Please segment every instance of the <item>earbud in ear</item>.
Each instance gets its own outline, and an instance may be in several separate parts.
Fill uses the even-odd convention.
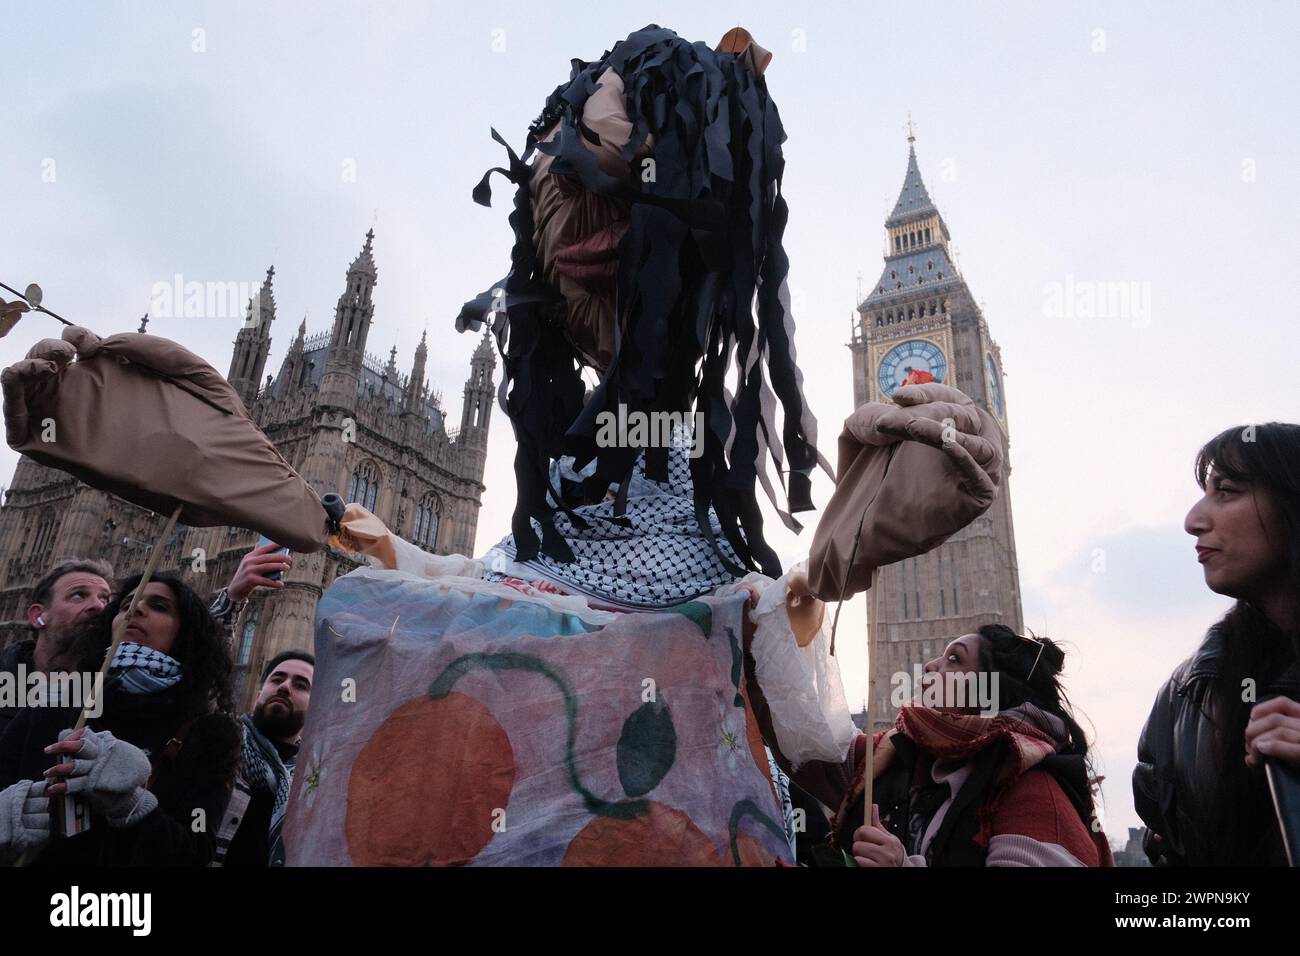
[[[38,615],[36,622],[37,627],[46,627],[46,621],[42,615]]]

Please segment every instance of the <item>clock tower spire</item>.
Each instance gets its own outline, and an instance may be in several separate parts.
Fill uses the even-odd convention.
[[[958,388],[992,413],[1007,435],[1008,427],[1000,348],[991,337],[984,314],[952,261],[950,231],[924,183],[916,153],[914,129],[909,115],[907,164],[902,189],[884,224],[888,244],[880,277],[859,302],[851,343],[855,406],[871,401],[885,402],[911,371],[928,372],[938,382]],[[949,641],[989,623],[1002,623],[1019,633],[1023,627],[1009,483],[1009,444],[1004,440],[1004,465],[999,496],[987,512],[941,546],[925,554],[881,569],[878,603],[879,619],[868,621],[875,628],[881,660],[871,662],[878,688],[891,686],[891,677],[935,658]],[[870,720],[876,730],[892,725],[893,715],[886,695],[880,695]]]

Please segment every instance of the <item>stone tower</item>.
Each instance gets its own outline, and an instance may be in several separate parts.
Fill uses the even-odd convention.
[[[1001,352],[991,336],[984,316],[954,264],[949,247],[951,236],[920,175],[912,134],[908,136],[909,155],[903,188],[885,224],[887,247],[881,277],[857,308],[851,342],[855,405],[887,399],[913,368],[931,372],[935,380],[958,388],[991,412],[1008,433]],[[1023,624],[1009,484],[1009,450],[1006,446],[999,497],[986,513],[941,546],[925,554],[881,569],[878,602],[868,594],[869,627],[876,627],[878,659],[872,662],[876,704],[871,719],[876,730],[892,724],[891,676],[936,657],[948,641],[988,623],[1002,623],[1021,633]],[[878,620],[870,619],[873,605],[879,608]]]
[[[374,314],[373,291],[378,279],[372,248],[374,234],[373,229],[367,232],[362,249],[347,270],[344,290],[337,302],[328,348],[319,358],[324,360],[324,367],[319,379],[319,393],[313,419],[313,433],[305,457],[302,474],[318,493],[324,494],[330,492],[341,493],[341,481],[349,440],[355,441],[355,410],[358,399],[358,387],[365,358],[365,344]]]
[[[271,326],[275,316],[275,305],[272,290],[272,279],[275,271],[273,266],[268,269],[265,281],[256,297],[250,300],[244,327],[237,333],[227,380],[236,391],[247,408],[255,398],[260,387],[271,344]]]
[[[472,357],[470,375],[464,386],[461,425],[456,435],[456,443],[461,448],[468,468],[482,474],[485,469],[488,431],[495,390],[493,378],[496,360],[489,332],[487,328]],[[448,529],[450,540],[459,542],[461,546],[453,549],[456,553],[473,554],[480,501],[479,496],[464,498],[452,519],[453,523]]]
[[[334,325],[331,332],[329,358],[321,381],[321,402],[348,410],[353,404],[357,379],[364,361],[365,347],[374,313],[372,294],[378,279],[372,251],[374,232],[369,230],[362,249],[347,271],[345,288],[336,305]]]

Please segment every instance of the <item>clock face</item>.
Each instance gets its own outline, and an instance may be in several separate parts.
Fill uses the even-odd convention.
[[[888,351],[881,361],[878,372],[878,383],[883,393],[888,397],[898,387],[903,384],[909,373],[915,370],[929,372],[936,382],[943,383],[946,377],[947,362],[942,350],[932,342],[918,339],[900,343]]]
[[[1000,418],[1004,417],[1002,389],[996,365],[991,354],[986,353],[986,363],[990,386],[992,401],[996,415]]]

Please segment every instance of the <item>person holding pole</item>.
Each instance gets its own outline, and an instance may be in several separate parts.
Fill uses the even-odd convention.
[[[1149,828],[1143,846],[1155,865],[1286,865],[1283,825],[1273,803],[1285,805],[1287,789],[1300,786],[1300,546],[1300,424],[1269,423],[1231,428],[1211,439],[1196,456],[1195,477],[1204,494],[1188,512],[1183,528],[1193,537],[1207,587],[1237,602],[1207,633],[1200,648],[1175,670],[1160,690],[1140,738],[1133,782],[1136,809]]]
[[[220,816],[228,800],[238,757],[239,731],[231,715],[231,661],[218,627],[199,596],[179,579],[157,573],[141,586],[142,575],[124,581],[119,593],[78,638],[83,670],[96,671],[110,646],[115,646],[103,688],[102,713],[77,728],[79,708],[27,709],[12,721],[0,742],[0,857],[22,856],[32,865],[205,865],[212,859]],[[62,838],[50,835],[50,806],[66,796],[80,799],[89,807],[90,825],[82,831]]]
[[[1086,736],[1075,719],[1059,678],[1065,661],[1062,649],[1048,638],[1026,638],[996,623],[950,641],[940,656],[926,664],[917,697],[926,706],[903,706],[894,730],[858,737],[843,764],[812,761],[792,769],[779,752],[776,759],[798,784],[834,810],[831,847],[840,862],[866,866],[1112,866],[1110,850],[1095,818]],[[774,739],[764,697],[751,669],[747,669],[749,698],[770,747]],[[866,750],[869,739],[874,748],[871,824],[864,823]]]

